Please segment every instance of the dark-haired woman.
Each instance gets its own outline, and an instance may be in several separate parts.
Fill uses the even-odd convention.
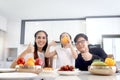
[[[15,61],[19,60],[17,59],[22,57],[26,60],[31,57],[35,59],[39,57],[41,58],[44,64],[42,65],[44,66],[42,67],[47,66],[49,65],[45,62],[48,61],[47,58],[45,58],[44,54],[46,50],[48,43],[48,36],[46,32],[42,30],[40,30],[36,32],[34,36],[35,37],[35,41],[34,46],[31,44],[29,44],[27,48],[15,59],[11,65],[11,68],[15,68],[15,67],[17,64],[17,62]]]

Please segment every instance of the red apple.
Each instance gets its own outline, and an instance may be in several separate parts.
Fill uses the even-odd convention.
[[[25,59],[21,57],[22,58],[18,58],[17,63],[18,64],[25,64]]]
[[[42,66],[43,64],[43,62],[41,58],[37,58],[36,60],[35,58],[35,65],[37,65]]]

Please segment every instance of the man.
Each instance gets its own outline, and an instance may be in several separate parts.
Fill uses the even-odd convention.
[[[93,61],[97,59],[104,61],[107,56],[107,55],[102,48],[93,47],[91,48],[87,46],[89,45],[88,38],[85,34],[81,33],[79,34],[77,34],[75,38],[74,39],[74,40],[76,47],[80,53],[79,55],[78,53],[78,56],[75,62],[75,67],[78,68],[80,69],[78,70],[84,70],[84,71],[88,70],[88,66],[90,66]]]

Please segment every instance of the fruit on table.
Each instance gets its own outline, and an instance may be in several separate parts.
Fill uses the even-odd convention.
[[[35,62],[34,58],[30,57],[30,59],[29,57],[27,61],[30,61]]]
[[[94,66],[115,66],[116,65],[116,61],[114,59],[110,58],[106,58],[104,62],[99,60],[94,60],[91,65]]]
[[[108,65],[104,62],[99,60],[94,60],[96,61],[93,61],[91,65],[94,66],[106,66]]]
[[[61,40],[61,41],[63,44],[67,44],[69,42],[68,37],[63,37]]]
[[[55,70],[53,68],[49,67],[44,67],[43,70],[47,70],[50,71]]]
[[[33,61],[27,61],[25,64],[25,66],[34,66],[35,65]]]
[[[43,62],[41,58],[37,58],[35,61],[35,65],[37,65],[42,66],[43,64]]]
[[[105,63],[109,66],[115,66],[116,62],[114,59],[110,58],[106,58],[105,61]]]
[[[23,64],[24,66],[25,62],[25,59],[21,57],[22,58],[18,58],[17,62],[18,66],[19,64]]]
[[[25,64],[25,66],[34,66],[35,65],[35,61],[34,58],[30,57],[30,59],[29,57]]]
[[[20,66],[24,66],[24,64],[17,64]]]
[[[59,71],[73,71],[74,69],[74,67],[69,65],[65,65],[65,66],[60,67]]]
[[[25,59],[21,57],[22,58],[18,58],[17,63],[19,66],[36,66],[34,65],[42,66],[43,64],[43,62],[41,58],[38,58],[34,60],[35,59],[31,57],[26,60],[28,61],[25,61]]]

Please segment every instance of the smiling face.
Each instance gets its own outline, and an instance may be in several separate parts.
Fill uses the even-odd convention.
[[[82,37],[79,37],[76,42],[76,48],[82,53],[84,53],[88,48],[88,41]]]
[[[45,33],[43,32],[38,32],[36,36],[35,41],[37,45],[38,49],[42,49],[46,44],[47,40],[47,37]]]

